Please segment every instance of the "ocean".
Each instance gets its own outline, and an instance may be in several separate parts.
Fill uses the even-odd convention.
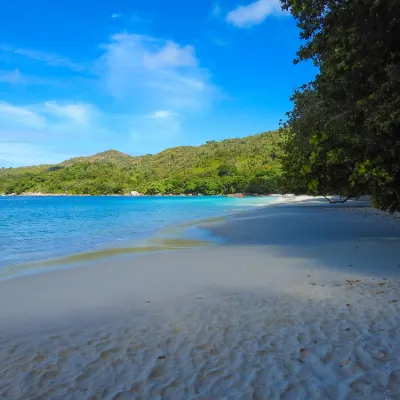
[[[121,245],[124,241],[130,242],[155,236],[162,229],[179,225],[183,223],[227,215],[277,200],[273,197],[229,198],[220,196],[206,197],[116,197],[111,196],[23,197],[0,197],[0,268],[12,265],[61,257],[97,249],[107,246]]]

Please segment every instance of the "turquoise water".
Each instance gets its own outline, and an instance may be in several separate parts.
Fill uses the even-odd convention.
[[[122,241],[129,241],[151,237],[165,227],[178,225],[185,222],[205,219],[229,214],[275,200],[272,198],[249,198],[241,199],[221,197],[108,197],[104,196],[92,197],[47,197],[0,197],[0,267],[16,264],[64,256],[108,246],[120,246]]]

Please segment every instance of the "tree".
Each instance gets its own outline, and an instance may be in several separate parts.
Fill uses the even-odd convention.
[[[225,176],[231,176],[236,174],[237,172],[237,167],[236,169],[235,165],[229,164],[221,164],[217,169],[218,176],[222,177]]]
[[[197,180],[196,185],[195,192],[199,194],[210,195],[215,195],[220,193],[220,189],[219,180],[216,179],[212,177],[208,178],[201,178]]]
[[[165,186],[160,182],[152,182],[147,188],[145,192],[147,193],[145,194],[152,195],[161,194],[165,193]]]
[[[315,80],[297,90],[293,96],[294,108],[289,114],[285,127],[288,134],[284,149],[283,164],[285,183],[295,188],[306,186],[309,193],[320,194],[340,193],[351,196],[366,193],[372,194],[375,206],[391,211],[400,210],[400,0],[282,0],[283,8],[291,10],[301,30],[300,36],[305,42],[298,52],[298,61],[312,60],[319,70]]]

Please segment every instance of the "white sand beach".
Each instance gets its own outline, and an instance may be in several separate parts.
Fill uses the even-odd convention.
[[[353,399],[400,399],[400,219],[366,208],[362,202],[329,205],[324,202],[303,199],[300,203],[272,205],[203,225],[222,240],[221,244],[182,250],[134,256],[130,258],[105,260],[86,267],[67,269],[7,280],[0,283],[0,399]]]

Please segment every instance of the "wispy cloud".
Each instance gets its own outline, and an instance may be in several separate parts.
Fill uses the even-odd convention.
[[[218,2],[216,2],[212,4],[211,8],[211,12],[210,14],[212,18],[217,18],[221,16],[222,12],[222,8],[220,3]]]
[[[7,84],[15,86],[19,85],[32,86],[56,86],[61,87],[66,85],[68,83],[64,80],[55,79],[49,78],[44,78],[23,73],[17,68],[11,70],[0,70],[0,83]]]
[[[136,13],[128,14],[128,15],[120,13],[115,13],[111,14],[111,18],[114,20],[121,20],[129,25],[130,24],[151,24],[153,21],[150,17],[146,15],[142,15],[142,13],[140,13],[134,12]]]
[[[5,53],[9,53],[18,56],[25,57],[29,59],[39,61],[49,66],[56,67],[66,68],[74,71],[79,72],[87,71],[88,67],[82,63],[77,63],[70,60],[59,55],[35,50],[20,48],[8,45],[0,45],[0,51]]]
[[[48,102],[28,105],[15,105],[5,102],[0,102],[0,129],[9,129],[23,130],[27,127],[47,132],[67,131],[68,129],[79,128],[84,128],[89,126],[95,122],[97,115],[93,106],[88,104],[80,103],[59,103],[55,101],[46,101]]]
[[[93,107],[90,105],[82,103],[60,104],[54,101],[48,101],[43,104],[43,114],[49,114],[57,118],[66,119],[71,122],[81,125],[88,125],[91,119],[91,115],[93,112]]]
[[[156,111],[148,116],[149,118],[154,119],[166,118],[170,117],[174,115],[175,114],[168,110],[158,110],[160,111]]]
[[[226,19],[227,22],[237,27],[242,28],[248,28],[262,23],[268,16],[273,15],[290,15],[287,12],[282,10],[280,0],[258,0],[246,5],[242,5],[234,9],[227,14]]]
[[[184,118],[182,115],[168,110],[160,110],[144,117],[139,115],[138,115],[130,119],[130,135],[136,149],[140,149],[140,153],[147,153],[161,150],[166,147],[175,142],[176,138],[180,137],[183,133],[182,125]]]
[[[174,42],[143,35],[129,34],[125,33],[112,36],[109,43],[103,47],[105,52],[100,62],[101,73],[104,77],[108,91],[115,97],[120,99],[136,101],[142,106],[160,109],[168,108],[177,109],[189,109],[204,107],[209,103],[216,91],[210,81],[208,71],[200,67],[193,47],[189,45],[181,45]]]
[[[77,144],[79,144],[80,152],[85,145],[92,149],[97,147],[105,136],[109,137],[114,133],[106,129],[106,117],[102,114],[91,104],[68,102],[62,103],[54,101],[48,101],[43,103],[16,105],[4,102],[0,102],[0,166],[9,165],[27,165],[58,162],[75,153]]]
[[[70,71],[63,82],[65,91],[44,90],[39,92],[25,88],[31,99],[31,93],[39,93],[35,102],[22,104],[11,101],[14,97],[0,96],[0,167],[6,165],[24,165],[59,162],[73,153],[88,154],[111,147],[138,154],[145,152],[153,152],[176,144],[177,138],[185,132],[184,125],[195,112],[205,112],[220,94],[219,89],[213,85],[209,71],[202,66],[192,45],[150,36],[127,33],[119,33],[111,36],[106,44],[100,47],[103,55],[87,64],[76,63],[60,55],[10,46],[0,46],[0,56],[6,55],[7,60],[13,62],[14,69],[0,71],[0,83],[11,85],[45,84],[44,78],[27,75],[18,68],[29,68],[33,64],[27,60],[34,60],[50,67],[65,68]],[[97,99],[89,103],[78,99],[73,101],[66,99],[69,93],[85,95],[88,87],[92,96],[101,93],[105,103],[97,103]],[[81,91],[71,90],[70,83],[79,79]]]
[[[231,43],[228,41],[223,39],[218,36],[212,35],[211,36],[210,34],[209,39],[211,42],[213,44],[217,46],[224,47],[229,45]]]
[[[15,69],[10,71],[4,70],[0,70],[0,83],[7,83],[12,85],[16,85],[24,83],[24,79],[21,74],[19,69]]]
[[[29,126],[33,128],[41,128],[45,123],[45,118],[38,113],[33,111],[26,107],[22,106],[15,106],[10,104],[6,102],[0,102],[0,118],[5,124],[10,125],[14,125],[18,124],[22,126]]]
[[[153,19],[149,15],[138,13],[133,13],[129,16],[128,21],[129,22],[133,24],[151,24],[153,23]]]

